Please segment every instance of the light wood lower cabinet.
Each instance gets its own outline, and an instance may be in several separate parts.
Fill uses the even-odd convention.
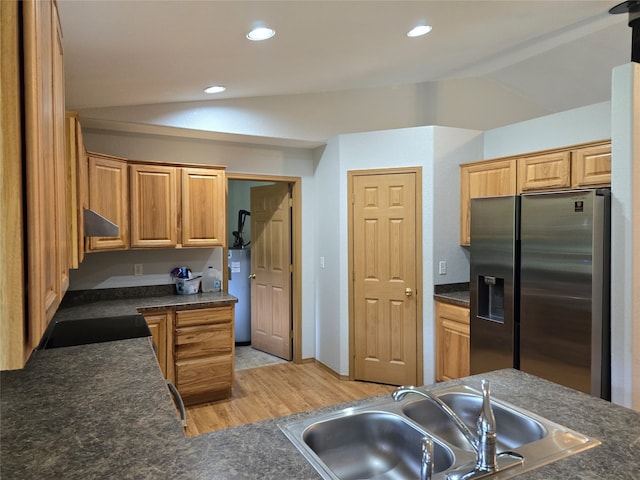
[[[222,399],[230,396],[233,382],[234,360],[234,306],[226,306],[216,308],[176,311],[174,337],[175,373],[175,384],[186,405]]]
[[[144,317],[151,333],[155,348],[157,359],[164,377],[168,379],[167,362],[167,350],[168,338],[167,333],[169,316],[167,312],[160,312],[162,313],[145,314]]]
[[[175,384],[185,404],[189,405],[227,398],[231,395],[233,382],[235,345],[234,336],[234,305],[184,310],[155,311],[143,314],[156,345],[158,361],[165,378]]]
[[[234,323],[235,306],[225,305],[220,307],[200,308],[185,310],[168,310],[148,312],[143,314],[156,346],[156,353],[163,375],[176,386],[185,405],[189,405],[223,399],[230,396],[233,385],[234,356],[235,352]]]
[[[435,305],[436,327],[436,381],[445,381],[470,375],[470,343],[469,308],[436,301]]]

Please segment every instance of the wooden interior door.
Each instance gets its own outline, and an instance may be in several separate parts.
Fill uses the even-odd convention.
[[[277,183],[272,185],[251,188],[250,198],[251,218],[251,341],[252,347],[291,361],[292,346],[291,271],[291,221],[289,200],[290,196],[288,183]]]
[[[417,297],[418,278],[417,229],[417,172],[404,173],[360,174],[352,176],[352,266],[353,272],[352,297],[354,378],[360,380],[397,385],[418,384],[418,343],[419,339]]]

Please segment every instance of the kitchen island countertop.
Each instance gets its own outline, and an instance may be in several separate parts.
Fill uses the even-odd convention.
[[[237,303],[238,299],[226,292],[216,292],[214,293],[201,293],[189,295],[165,295],[95,301],[59,309],[54,316],[54,321],[61,321],[91,318],[114,317],[131,315],[169,309],[218,307]]]
[[[344,407],[387,401],[386,395],[188,438],[184,434],[147,337],[115,342],[36,351],[23,370],[1,372],[0,413],[0,477],[6,479],[43,478],[87,479],[98,478],[141,479],[315,479],[321,478],[277,428],[278,423]],[[603,445],[517,477],[527,480],[564,478],[579,479],[634,479],[640,472],[640,456],[636,454],[640,439],[640,413],[586,395],[515,370],[508,369],[439,384],[433,387],[464,383],[479,388],[481,378],[490,379],[494,396],[600,440]]]

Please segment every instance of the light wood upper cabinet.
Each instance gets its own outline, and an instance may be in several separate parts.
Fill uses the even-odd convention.
[[[611,145],[609,141],[592,143],[532,154],[464,164],[460,165],[460,244],[464,246],[470,245],[470,199],[481,197],[585,188],[608,187],[611,181]]]
[[[589,187],[605,187],[611,185],[611,146],[610,142],[604,143],[583,148],[577,149],[571,152],[572,158],[572,187],[576,188]]]
[[[88,187],[88,167],[81,127],[77,113],[67,112],[65,120],[66,153],[67,171],[67,188],[68,240],[69,268],[77,268],[84,258],[84,234],[83,223],[84,219],[83,208],[89,208]]]
[[[470,244],[470,198],[516,194],[516,159],[509,160],[494,160],[460,165],[460,206],[461,210],[460,221],[460,243],[465,246]]]
[[[562,151],[527,157],[518,160],[518,193],[533,191],[545,191],[559,189],[565,189],[571,186],[571,151]]]
[[[549,191],[610,186],[611,178],[611,146],[609,141],[586,146],[566,149],[528,156],[518,159],[518,193],[536,191]]]
[[[119,227],[119,237],[88,237],[88,251],[119,250],[129,248],[129,236],[128,173],[126,160],[100,154],[90,153],[88,157],[89,203],[91,209],[108,219]]]
[[[437,301],[435,305],[436,327],[436,381],[444,381],[465,377],[470,374],[470,312],[468,308]]]
[[[178,188],[177,177],[179,170],[175,167],[159,165],[135,164],[130,166],[131,222],[131,247],[161,247],[166,248],[175,247],[178,242]]]
[[[21,102],[22,75],[23,67],[21,53],[22,37],[20,5],[16,2],[0,2],[0,42],[2,58],[0,65],[0,114],[2,125],[0,132],[0,161],[2,173],[0,177],[1,189],[3,193],[0,205],[0,224],[2,228],[0,244],[0,267],[3,272],[0,282],[0,287],[4,295],[0,307],[0,370],[22,368],[31,350],[33,332],[31,333],[25,307],[28,276],[23,262],[27,232],[24,231],[25,215],[23,202],[25,174],[23,170],[24,144],[25,135],[24,126],[24,113]]]
[[[181,174],[182,184],[182,243],[185,247],[208,246],[224,246],[226,237],[226,193],[225,174],[223,170],[195,168],[182,168]]]
[[[28,316],[18,316],[13,320],[24,324],[18,326],[27,336],[21,344],[26,357],[39,341],[48,323],[55,313],[68,286],[69,264],[67,246],[67,197],[65,139],[64,83],[62,37],[57,8],[54,1],[26,1],[22,4],[22,63],[18,68],[22,70],[23,86],[23,129],[21,133],[24,144],[24,178],[26,203],[24,224],[25,230],[25,256],[27,263]],[[12,27],[10,19],[6,25],[3,18],[3,29]]]

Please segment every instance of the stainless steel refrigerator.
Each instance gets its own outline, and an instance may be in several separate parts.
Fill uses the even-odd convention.
[[[514,367],[538,376],[605,399],[610,397],[610,191],[601,189],[471,199],[471,237],[470,314],[471,373],[476,374],[501,368]]]

